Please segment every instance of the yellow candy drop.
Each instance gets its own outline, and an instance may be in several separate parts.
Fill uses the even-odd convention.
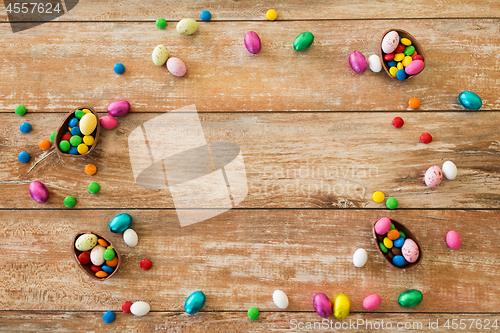
[[[381,191],[377,191],[373,193],[372,199],[377,203],[382,203],[384,201],[385,197],[385,196]]]
[[[403,60],[405,56],[405,54],[403,53],[397,53],[394,58],[394,61],[398,62]]]
[[[393,246],[393,241],[386,237],[385,237],[383,241],[384,246],[388,249],[391,249]]]
[[[412,60],[413,60],[411,56],[407,56],[403,59],[402,63],[405,68]]]
[[[400,61],[399,63],[398,61],[397,66],[398,71],[400,69],[404,69],[403,65]]]
[[[389,69],[389,73],[393,76],[396,76],[397,71],[398,71],[397,67],[392,67]]]
[[[83,137],[83,142],[88,146],[92,146],[94,142],[94,137],[90,136],[91,135],[87,135]]]
[[[412,44],[411,42],[412,41],[406,38],[402,38],[400,42],[404,45],[408,46]]]
[[[277,12],[273,9],[271,9],[267,11],[266,16],[267,19],[272,21],[276,20],[277,16]]]
[[[92,112],[88,109],[84,109],[82,110],[85,114],[90,113]]]
[[[82,143],[78,145],[77,150],[81,155],[82,155],[88,152],[89,149],[87,145],[83,143]]]

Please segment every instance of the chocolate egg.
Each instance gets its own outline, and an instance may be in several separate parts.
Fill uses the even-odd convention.
[[[132,218],[129,214],[125,213],[123,213],[114,217],[109,224],[109,228],[111,232],[115,233],[119,233],[123,232],[129,228],[131,224],[132,220]]]
[[[113,117],[120,117],[126,115],[130,110],[130,104],[128,101],[122,100],[118,100],[109,104],[107,108],[108,114]]]
[[[326,318],[330,316],[333,312],[332,307],[332,305],[329,299],[326,295],[322,293],[319,293],[314,296],[313,301],[313,305],[317,313],[322,317]]]
[[[49,192],[46,186],[42,183],[38,181],[35,181],[30,184],[29,188],[29,192],[32,198],[39,203],[44,203],[48,200],[49,196]]]

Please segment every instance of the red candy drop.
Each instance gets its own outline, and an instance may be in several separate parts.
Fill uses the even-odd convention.
[[[148,259],[143,259],[142,261],[141,259],[140,265],[141,269],[146,270],[147,272],[147,270],[151,269],[152,265],[151,261]]]
[[[404,120],[400,117],[395,117],[392,121],[393,126],[397,128],[401,128],[404,124]]]
[[[122,312],[127,313],[131,313],[130,309],[132,305],[132,302],[127,301],[123,303],[121,307],[122,311]]]
[[[401,53],[405,50],[406,46],[402,44],[399,44],[395,51],[393,52],[396,53]]]
[[[63,135],[61,140],[64,140],[69,141],[72,136],[70,133],[67,133]]]
[[[87,252],[82,252],[78,257],[79,262],[83,265],[87,265],[90,261],[90,254]]]
[[[96,266],[92,264],[90,267],[91,271],[96,272],[101,271],[101,267],[100,266]]]
[[[420,138],[421,142],[425,144],[429,144],[432,140],[432,136],[428,133],[423,133]]]
[[[418,55],[416,55],[412,57],[412,60],[422,60],[423,62],[423,60],[422,56]]]
[[[394,59],[395,55],[394,53],[390,53],[392,54],[387,54],[384,56],[384,60],[389,61]]]

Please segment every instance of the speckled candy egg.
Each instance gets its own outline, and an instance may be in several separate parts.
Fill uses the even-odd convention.
[[[197,30],[198,28],[198,24],[195,20],[190,18],[186,18],[179,21],[176,27],[177,32],[181,34],[188,35],[194,34]]]
[[[404,244],[401,249],[402,254],[406,261],[410,263],[412,263],[416,262],[419,256],[419,250],[418,246],[413,240],[408,238],[409,239],[406,239]]]
[[[114,129],[117,125],[117,120],[114,118],[110,116],[104,116],[99,119],[100,123],[101,126],[106,129]]]
[[[388,54],[394,52],[397,47],[398,47],[399,43],[399,34],[395,31],[389,31],[384,37],[381,44],[382,50],[384,53]]]
[[[164,65],[168,58],[169,54],[168,50],[165,45],[159,44],[161,45],[156,46],[152,54],[152,59],[154,63],[156,66],[160,66]]]
[[[30,184],[29,188],[29,192],[32,198],[39,203],[44,203],[48,200],[49,196],[49,192],[46,186],[42,183],[38,181],[35,181]]]
[[[167,60],[167,68],[171,74],[176,75],[174,76],[180,77],[184,76],[186,73],[186,66],[182,60],[178,58],[174,57],[172,57]]]
[[[88,251],[94,248],[96,245],[98,241],[98,237],[96,235],[92,234],[83,234],[79,236],[75,242],[75,246],[77,250],[82,251]]]
[[[91,251],[90,256],[91,261],[95,266],[99,266],[103,264],[105,261],[104,256],[103,256],[106,249],[106,248],[100,245],[96,245]]]
[[[434,188],[438,186],[441,183],[442,179],[442,172],[439,166],[432,166],[426,171],[425,176],[425,181],[426,185],[430,188]]]

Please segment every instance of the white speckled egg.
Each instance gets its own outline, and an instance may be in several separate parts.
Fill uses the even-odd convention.
[[[173,57],[172,57],[168,59],[167,64],[167,68],[171,74],[175,75],[176,76],[181,77],[186,74],[186,67],[184,63],[181,59]]]
[[[188,35],[194,34],[197,30],[198,28],[198,24],[195,20],[190,18],[186,18],[179,21],[176,27],[177,31],[181,34]]]
[[[106,248],[100,245],[96,245],[92,250],[90,254],[90,258],[92,263],[97,266],[98,266],[102,265],[105,261],[103,255]]]
[[[368,258],[366,250],[362,248],[360,248],[356,250],[353,256],[353,264],[357,267],[363,267],[366,263]]]
[[[168,50],[164,45],[160,44],[161,45],[156,46],[152,54],[152,59],[153,61],[156,66],[160,66],[164,65],[168,58],[169,54]]]
[[[133,303],[130,308],[131,313],[137,316],[143,316],[149,313],[150,311],[150,305],[147,303],[142,301],[138,301],[138,302]]]
[[[425,181],[426,185],[430,188],[434,188],[438,186],[441,182],[442,178],[442,172],[439,166],[432,166],[426,171],[425,176]]]
[[[131,247],[135,247],[138,243],[138,236],[136,232],[132,229],[128,228],[130,229],[125,230],[125,231],[123,235],[124,241],[127,245]]]
[[[368,59],[368,65],[371,71],[376,72],[380,72],[382,68],[381,60],[379,56],[375,55],[371,55]]]
[[[381,44],[382,50],[383,52],[387,54],[392,53],[396,49],[399,44],[399,34],[395,31],[389,31],[384,37]]]
[[[77,250],[82,251],[88,251],[95,247],[99,238],[96,235],[92,234],[83,234],[79,236],[75,242],[75,246]]]
[[[407,238],[404,243],[401,249],[402,254],[405,259],[410,263],[412,263],[416,262],[419,256],[419,249],[417,244],[411,239]]]
[[[448,161],[444,162],[442,167],[442,171],[444,175],[448,180],[452,180],[456,178],[457,174],[457,168],[455,164],[451,161]]]
[[[276,306],[281,309],[285,309],[287,308],[289,303],[287,295],[282,291],[280,290],[275,290],[273,294],[273,300]]]

